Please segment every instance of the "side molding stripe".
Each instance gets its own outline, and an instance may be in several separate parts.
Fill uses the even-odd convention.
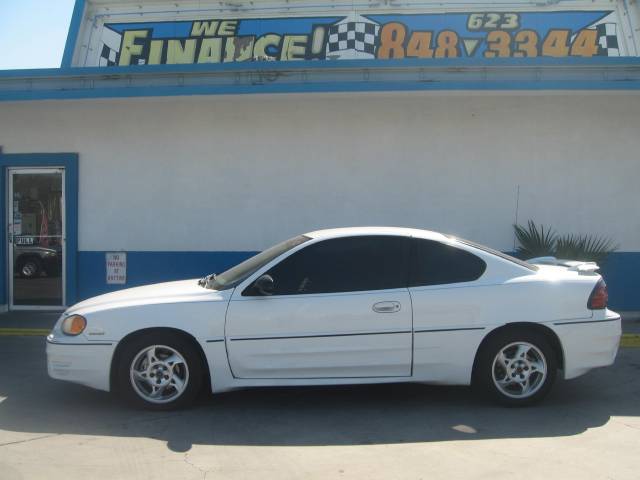
[[[615,318],[603,320],[593,320],[579,321],[559,322],[553,324],[555,325],[565,325],[586,324],[606,323],[611,322],[620,321],[620,317]]]
[[[230,341],[240,341],[263,340],[297,339],[316,338],[342,337],[357,336],[380,335],[406,334],[410,334],[411,330],[405,330],[403,331],[379,332],[351,333],[339,334],[306,335],[275,337],[241,337],[231,338]]]
[[[484,327],[467,327],[469,328],[465,328],[443,329],[431,329],[419,330],[415,330],[415,333],[432,333],[445,332],[462,331],[466,331],[483,330],[486,328]]]
[[[72,346],[110,346],[114,344],[112,343],[66,343],[51,341],[47,339],[47,343],[51,344],[51,345]]]

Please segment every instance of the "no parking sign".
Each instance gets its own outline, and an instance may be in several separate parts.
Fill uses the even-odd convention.
[[[112,253],[106,253],[106,284],[126,284],[127,261],[126,252],[114,252]]]

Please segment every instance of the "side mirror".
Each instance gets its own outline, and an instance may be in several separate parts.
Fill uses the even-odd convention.
[[[274,279],[269,275],[265,275],[260,276],[254,283],[254,286],[257,292],[261,295],[265,296],[269,296],[273,294],[275,288]]]

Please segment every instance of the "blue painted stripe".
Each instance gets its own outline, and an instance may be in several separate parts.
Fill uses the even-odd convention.
[[[614,252],[607,257],[606,261],[601,263],[601,273],[607,283],[609,295],[609,304],[611,309],[623,311],[640,311],[640,252]]]
[[[417,68],[445,68],[480,67],[484,68],[499,67],[610,67],[618,66],[640,67],[640,57],[603,57],[583,58],[575,57],[561,58],[540,57],[536,58],[504,58],[486,59],[464,58],[418,59],[357,60],[315,61],[304,60],[283,62],[231,62],[215,64],[146,65],[102,67],[71,67],[39,69],[21,69],[0,71],[0,78],[23,78],[64,77],[146,74],[180,74],[199,73],[302,70],[380,69]]]
[[[147,284],[201,277],[214,272],[218,273],[226,270],[252,256],[258,252],[127,252],[127,285],[107,285],[106,278],[105,251],[81,251],[78,255],[78,292],[80,300],[108,292]]]
[[[529,91],[572,90],[595,91],[599,90],[618,91],[633,91],[640,90],[640,81],[550,81],[546,82],[532,81],[524,82],[506,81],[479,81],[477,82],[417,82],[413,83],[385,82],[374,83],[358,82],[342,82],[327,84],[317,84],[309,83],[303,84],[220,86],[160,87],[100,88],[89,90],[61,90],[15,91],[0,93],[0,101],[22,101],[109,98],[158,97],[171,97],[205,95],[274,94],[303,93],[387,92],[434,91]]]
[[[86,6],[86,0],[76,0],[72,16],[70,23],[69,30],[61,64],[62,67],[71,67],[73,56],[78,39]]]
[[[199,65],[171,65],[98,68],[92,67],[0,72],[0,101],[65,99],[234,94],[282,93],[455,90],[640,90],[640,59],[633,57],[613,59],[495,59],[488,62],[475,59],[446,59],[368,60],[309,62],[248,62]],[[260,80],[262,72],[274,74],[280,73],[278,81],[266,82]],[[152,81],[159,78],[165,81],[157,85]],[[191,74],[195,76],[185,83],[185,77]]]
[[[80,251],[78,255],[78,300],[120,289],[153,283],[191,278],[198,278],[210,273],[224,271],[258,252],[127,252],[127,285],[106,285],[105,251]],[[603,265],[603,275],[609,287],[610,307],[615,310],[634,311],[640,310],[640,252],[617,252],[610,255],[607,261]],[[427,333],[421,331],[415,333]]]

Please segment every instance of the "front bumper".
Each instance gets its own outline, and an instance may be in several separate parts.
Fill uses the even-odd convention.
[[[85,341],[59,339],[52,335],[48,335],[46,348],[48,373],[51,378],[67,381],[84,385],[97,389],[106,391],[110,391],[110,369],[116,343],[89,343]]]
[[[584,321],[565,322],[554,324],[554,328],[562,344],[564,356],[564,379],[571,379],[582,375],[595,368],[610,366],[614,363],[618,352],[622,331],[621,317],[615,312],[607,311],[603,318]]]

